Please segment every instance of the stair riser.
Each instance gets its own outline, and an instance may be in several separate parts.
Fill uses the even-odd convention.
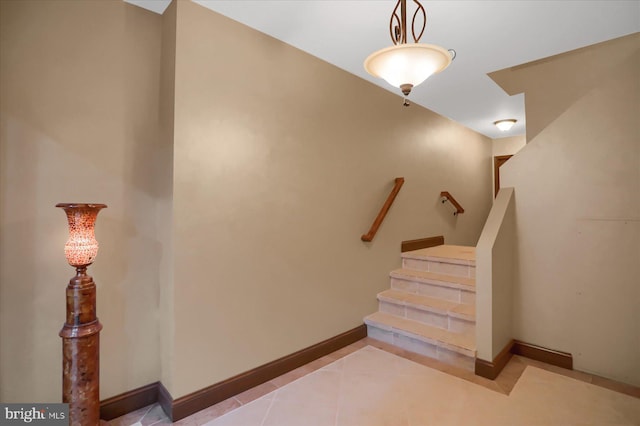
[[[405,258],[402,262],[403,268],[424,271],[442,274],[458,276],[471,278],[475,278],[475,266],[433,261]]]
[[[431,297],[438,298],[460,303],[471,304],[475,304],[475,292],[468,291],[460,289],[447,287],[426,283],[404,280],[391,277],[391,288],[394,289]]]
[[[419,340],[398,333],[377,328],[376,326],[367,325],[368,337],[399,347],[408,351],[420,354],[440,361],[456,367],[470,371],[474,371],[475,363],[475,358],[471,357]]]
[[[475,334],[475,322],[473,322],[449,316],[448,330],[455,333],[470,334],[469,333]]]
[[[391,314],[399,317],[416,321],[428,325],[451,331],[457,333],[475,333],[475,322],[469,321],[443,314],[414,308],[415,307],[401,305],[385,301],[379,301],[379,311]]]

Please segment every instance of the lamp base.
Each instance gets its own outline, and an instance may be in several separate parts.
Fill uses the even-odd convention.
[[[67,320],[59,334],[63,342],[63,392],[62,399],[64,403],[69,403],[69,424],[75,426],[96,426],[100,424],[99,371],[99,336],[102,326],[96,316],[96,288],[92,278],[86,274],[86,267],[77,269],[77,275],[71,279],[66,290],[67,302]]]
[[[76,327],[64,327],[60,334],[63,339],[63,390],[62,401],[69,404],[69,424],[79,426],[100,425],[99,372],[99,335],[102,325],[96,320],[95,324]]]

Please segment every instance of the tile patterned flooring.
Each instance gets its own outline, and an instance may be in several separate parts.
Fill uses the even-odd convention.
[[[408,352],[369,338],[366,338],[349,346],[172,424],[194,426],[369,426],[386,425],[391,426],[466,425],[571,426],[640,425],[640,389],[580,372],[567,370],[520,357],[514,356],[497,379],[491,381],[423,356]],[[109,424],[114,426],[171,425],[157,403],[113,420]]]

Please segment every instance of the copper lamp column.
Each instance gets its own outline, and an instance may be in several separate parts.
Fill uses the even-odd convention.
[[[70,265],[76,268],[76,275],[70,280],[66,290],[66,321],[59,334],[63,342],[63,403],[69,403],[69,425],[87,426],[100,425],[99,376],[99,333],[102,328],[96,315],[96,287],[92,277],[86,273],[87,267],[92,264],[97,254],[98,246],[94,233],[94,227],[99,210],[108,206],[100,204],[60,203],[55,206],[64,209],[69,223],[69,238],[65,245],[65,255]]]

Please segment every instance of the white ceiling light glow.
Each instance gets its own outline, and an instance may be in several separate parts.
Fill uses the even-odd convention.
[[[495,121],[494,124],[498,129],[504,132],[509,130],[514,126],[517,121],[516,119],[505,119],[503,120]]]
[[[436,45],[419,43],[426,26],[426,13],[419,1],[413,0],[417,7],[411,21],[411,31],[414,43],[408,45],[407,41],[406,0],[398,0],[391,17],[389,30],[394,46],[379,50],[368,56],[364,63],[364,67],[369,74],[383,79],[393,86],[401,89],[404,95],[408,96],[413,88],[426,80],[430,76],[443,70],[449,66],[455,56],[453,52]],[[420,12],[422,16],[422,28],[416,37],[416,18]],[[405,98],[405,106],[410,105]],[[400,16],[397,14],[400,7]]]

